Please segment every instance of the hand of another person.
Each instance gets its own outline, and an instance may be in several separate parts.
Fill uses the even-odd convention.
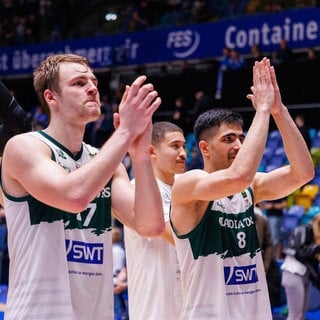
[[[123,292],[127,287],[127,282],[122,281],[118,281],[118,282],[114,287],[114,294],[119,294]]]

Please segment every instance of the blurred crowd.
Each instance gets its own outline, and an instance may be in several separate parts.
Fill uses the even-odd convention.
[[[224,0],[167,0],[163,1],[157,0],[137,0],[133,1],[123,0],[113,1],[93,0],[89,2],[84,0],[0,0],[0,46],[7,46],[66,40],[76,38],[128,32],[142,31],[152,28],[200,23],[240,17],[248,14],[271,13],[291,9],[320,6],[320,0],[281,0],[277,1],[269,0],[260,1],[252,0],[238,0],[234,1]]]

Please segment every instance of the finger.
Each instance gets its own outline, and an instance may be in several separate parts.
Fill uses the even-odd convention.
[[[254,97],[254,95],[250,94],[249,94],[245,97],[251,101],[253,107],[256,109],[256,105]]]
[[[276,77],[275,70],[273,66],[270,67],[270,72],[271,80],[273,85],[276,90],[280,90],[279,89]]]
[[[162,101],[160,97],[157,97],[152,103],[150,106],[149,108],[148,106],[147,112],[151,117],[155,111],[160,107]]]
[[[113,125],[115,129],[118,129],[120,125],[120,120],[119,113],[114,113],[113,116]]]
[[[253,101],[254,97],[253,94],[247,94],[246,97],[248,99],[252,101]]]
[[[264,60],[265,58],[265,62],[268,67],[270,67],[271,66],[270,59],[265,57]]]
[[[147,78],[147,77],[143,75],[138,77],[133,81],[133,82],[130,87],[130,89],[128,93],[128,99],[131,99],[136,96],[143,83],[144,83]]]
[[[154,91],[154,86],[150,83],[146,83],[148,84],[143,85],[139,90],[136,95],[136,98],[140,100],[141,101],[145,100],[150,94],[150,93]]]
[[[121,100],[120,105],[126,102],[129,92],[130,86],[126,85],[125,88],[125,90],[122,96]]]
[[[260,86],[261,82],[261,69],[263,65],[263,62],[258,62],[256,61],[254,66],[253,73],[253,83],[254,87]]]
[[[269,86],[270,85],[272,84],[271,76],[270,71],[270,67],[266,65],[265,65],[263,69],[263,72],[262,81]]]
[[[153,101],[155,100],[158,95],[158,92],[154,90],[152,91],[147,93],[147,95],[143,97],[143,99],[140,104],[140,107],[143,108],[148,108],[152,102]]]

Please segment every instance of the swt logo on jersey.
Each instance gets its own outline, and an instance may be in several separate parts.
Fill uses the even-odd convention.
[[[67,261],[78,262],[78,263],[99,264],[103,264],[103,244],[101,243],[87,243],[78,241],[74,241],[66,240]]]
[[[228,285],[249,284],[258,282],[258,278],[256,269],[256,265],[254,264],[255,265],[244,266],[228,267],[224,267],[224,272],[225,284]]]

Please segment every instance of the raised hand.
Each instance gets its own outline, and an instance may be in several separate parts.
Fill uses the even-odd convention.
[[[270,71],[271,79],[273,86],[275,95],[275,99],[273,108],[272,109],[272,113],[277,113],[275,112],[281,111],[279,110],[285,106],[283,105],[280,90],[277,81],[274,67],[272,66],[270,66]]]
[[[262,108],[266,108],[271,111],[271,110],[274,105],[275,101],[275,95],[276,97],[274,85],[272,78],[272,73],[269,59],[264,58],[259,62],[255,62],[253,69],[253,85],[251,88],[252,94],[248,94],[247,98],[251,100],[253,105],[255,109]]]
[[[147,128],[152,119],[154,113],[161,104],[161,100],[151,83],[143,84],[146,80],[146,76],[140,76],[129,86],[127,86],[119,105],[119,112],[114,118],[114,124],[120,128],[124,128],[129,131],[132,136],[136,137],[143,133]]]

